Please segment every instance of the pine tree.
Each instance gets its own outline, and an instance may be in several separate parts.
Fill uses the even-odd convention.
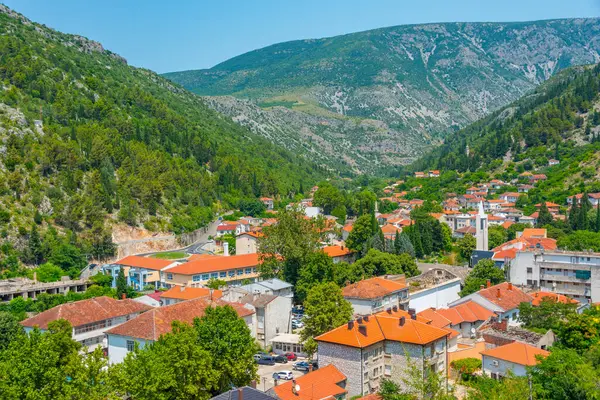
[[[553,216],[552,215],[549,211],[548,209],[545,201],[544,200],[541,204],[537,221],[537,227],[542,227],[546,225],[551,224],[553,220]]]
[[[579,211],[579,205],[578,200],[576,196],[572,196],[572,204],[568,214],[569,226],[570,226],[572,230],[577,230],[577,218]]]
[[[43,260],[43,252],[42,245],[39,233],[35,224],[33,224],[29,235],[28,248],[30,261],[37,265],[39,265]]]

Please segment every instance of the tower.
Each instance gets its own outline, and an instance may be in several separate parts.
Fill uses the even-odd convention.
[[[476,217],[476,250],[489,251],[488,244],[488,217],[485,213],[483,207],[483,202],[480,202],[479,207],[479,211]]]

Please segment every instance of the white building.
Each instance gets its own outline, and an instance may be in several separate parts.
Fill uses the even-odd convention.
[[[246,232],[236,236],[236,254],[239,255],[246,254],[257,253],[258,249],[258,240],[261,235],[255,232]]]
[[[142,313],[152,309],[152,307],[130,299],[118,300],[102,296],[95,298],[62,304],[38,314],[21,322],[26,332],[31,332],[36,326],[42,331],[46,331],[50,323],[59,319],[67,320],[72,326],[72,338],[83,345],[90,352],[99,346],[104,349],[108,347],[104,332],[113,327],[117,327]]]
[[[600,253],[536,249],[517,252],[515,258],[511,264],[508,278],[513,284],[530,286],[544,291],[553,292],[571,297],[581,302],[582,304],[600,302]]]
[[[440,268],[434,268],[418,276],[407,279],[410,293],[409,298],[409,308],[415,309],[417,313],[432,307],[437,308],[446,308],[450,303],[459,299],[460,285],[460,278],[448,271]]]
[[[342,289],[342,293],[345,299],[351,303],[355,315],[367,315],[379,312],[389,308],[396,307],[402,309],[408,309],[409,291],[403,276],[396,280],[388,279],[384,277],[376,277],[363,280],[347,286]]]
[[[518,377],[527,376],[527,367],[535,366],[538,362],[536,356],[546,357],[550,354],[549,352],[527,344],[519,342],[514,342],[506,345],[489,349],[481,352],[482,358],[482,369],[485,375],[489,376],[494,379],[501,379],[511,373]]]
[[[476,241],[476,250],[485,251],[489,251],[488,240],[488,217],[485,213],[483,208],[483,204],[481,201],[479,204],[479,209],[478,213],[476,217],[476,235],[475,233]]]
[[[293,297],[293,285],[277,278],[272,279],[264,280],[245,285],[240,286],[240,289],[242,289],[249,293],[257,293],[274,295],[284,297]]]
[[[257,341],[263,348],[267,348],[273,338],[281,334],[286,334],[291,332],[292,307],[292,298],[266,294],[250,293],[236,301],[242,304],[250,305],[256,310],[256,337]]]

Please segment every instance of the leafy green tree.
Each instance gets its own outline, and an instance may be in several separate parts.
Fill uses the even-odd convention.
[[[519,319],[526,328],[530,329],[534,329],[549,330],[547,329],[557,330],[561,322],[566,319],[569,315],[576,313],[577,305],[572,303],[567,304],[559,302],[550,298],[542,300],[538,306],[534,306],[529,303],[522,303],[519,307]]]
[[[463,380],[465,380],[465,375],[472,375],[477,371],[481,370],[482,366],[482,361],[477,358],[465,358],[463,359],[457,359],[452,361],[451,364],[452,369],[463,375]]]
[[[467,400],[505,400],[528,399],[531,394],[528,383],[527,377],[515,377],[511,372],[500,381],[486,377],[482,377],[474,381],[468,382],[473,389],[468,392]]]
[[[480,290],[481,285],[486,285],[488,280],[490,280],[492,285],[496,285],[505,281],[504,271],[496,266],[493,260],[488,259],[484,259],[479,261],[466,277],[464,286],[459,295],[462,297]]]
[[[29,236],[28,245],[28,261],[38,265],[43,261],[44,255],[40,236],[36,225],[34,224],[31,228]]]
[[[596,252],[600,251],[600,233],[582,230],[575,231],[567,235],[561,236],[557,241],[557,246],[562,249],[576,251],[582,251],[591,250]]]
[[[560,339],[560,346],[578,351],[581,354],[593,346],[600,342],[600,306],[593,305],[581,314],[569,314],[566,318],[556,329],[556,333]]]
[[[381,231],[376,220],[373,224],[374,216],[371,214],[364,214],[359,217],[352,226],[352,230],[349,235],[346,241],[346,245],[351,249],[362,255],[367,253],[369,246],[372,242],[372,238]],[[378,228],[379,232],[376,232]]]
[[[341,289],[334,282],[327,282],[313,286],[308,293],[304,303],[305,319],[305,325],[300,334],[302,342],[304,343],[306,352],[312,355],[316,350],[316,343],[313,338],[347,323],[351,319],[353,312],[351,304],[343,297]]]
[[[37,279],[41,282],[56,282],[60,280],[63,275],[65,275],[65,271],[61,268],[55,265],[50,262],[46,262],[48,263],[43,264],[34,270],[36,271]]]
[[[220,371],[213,368],[214,358],[223,357],[218,354],[213,354],[198,344],[198,334],[195,328],[175,322],[172,333],[161,336],[157,342],[146,344],[143,350],[136,346],[135,350],[127,355],[122,364],[117,365],[112,378],[114,384],[123,393],[129,393],[133,399],[146,400],[157,400],[188,399],[205,400],[211,398],[214,394],[219,392],[219,375]]]
[[[232,386],[239,387],[247,385],[257,378],[257,365],[253,358],[257,350],[257,346],[245,322],[230,305],[207,308],[204,316],[194,321],[194,327],[198,337],[198,342],[201,348],[213,356],[209,368],[216,372],[218,378],[216,387],[217,393],[229,390]]]
[[[347,211],[345,206],[341,205],[339,205],[331,211],[331,215],[337,218],[339,223],[343,224],[346,220],[347,216]]]
[[[403,253],[409,254],[411,257],[415,257],[415,251],[413,246],[408,236],[404,233],[396,232],[396,235],[394,243],[394,250],[395,254],[399,255]]]
[[[215,278],[212,278],[207,282],[206,287],[210,289],[217,290],[227,285],[227,282],[223,280]]]
[[[263,202],[257,199],[243,199],[238,202],[238,207],[241,213],[246,216],[258,217],[264,213],[266,209],[266,207]]]
[[[0,353],[8,347],[12,341],[17,339],[18,336],[24,333],[22,327],[17,320],[10,312],[0,311]]]
[[[552,215],[549,211],[548,209],[545,201],[542,201],[540,207],[536,226],[539,227],[543,227],[552,223],[554,219]]]
[[[490,249],[494,249],[494,248],[499,246],[507,241],[507,237],[508,237],[506,229],[499,225],[493,225],[488,227],[488,240]]]
[[[336,268],[331,257],[330,257],[322,251],[315,252],[307,259],[307,263],[301,268],[298,281],[296,287],[296,297],[299,302],[303,303],[308,293],[313,286],[320,283],[328,282],[332,282],[336,280]]]
[[[469,234],[467,234],[458,241],[459,254],[463,260],[470,260],[471,256],[473,252],[476,248],[476,240],[474,236]]]
[[[108,288],[111,287],[113,278],[110,275],[102,273],[98,273],[90,277],[90,280],[95,283],[94,284],[99,286]]]
[[[408,277],[414,276],[420,273],[414,259],[406,253],[398,255],[383,252],[372,248],[364,257],[355,262],[354,268],[359,268],[365,271],[365,277],[378,276],[388,274],[404,274]]]
[[[554,348],[549,356],[541,360],[536,366],[531,369],[531,379],[537,398],[553,400],[588,399],[600,398],[600,388],[598,384],[600,377],[592,365],[586,362],[576,351],[569,349],[564,349]]]
[[[61,243],[51,251],[48,261],[53,264],[58,266],[68,273],[71,278],[77,278],[81,270],[86,266],[87,262],[85,257],[77,247],[68,243]]]
[[[314,193],[313,198],[313,203],[315,206],[323,208],[325,214],[331,214],[332,210],[344,206],[344,197],[340,190],[330,184],[319,185],[319,189]]]
[[[127,283],[127,278],[125,277],[124,270],[123,268],[120,268],[116,279],[116,287],[117,297],[120,299],[123,295],[127,295],[129,292],[129,287]]]

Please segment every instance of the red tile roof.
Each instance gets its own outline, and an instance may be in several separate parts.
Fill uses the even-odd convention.
[[[407,288],[406,284],[378,277],[366,279],[347,286],[342,289],[343,296],[346,298],[369,299],[376,299],[392,293]]]
[[[521,342],[514,342],[509,344],[486,350],[480,353],[484,356],[491,357],[525,366],[533,366],[538,363],[537,356],[547,357],[550,353],[546,351]]]
[[[507,259],[509,260],[513,260],[516,256],[518,249],[514,248],[510,248],[512,249],[502,250],[494,253],[492,259],[498,261],[503,261]]]
[[[533,298],[532,304],[537,307],[544,300],[552,300],[559,303],[568,304],[577,304],[580,302],[564,295],[562,295],[557,293],[551,292],[538,291],[530,294]]]
[[[235,231],[237,228],[236,224],[230,223],[232,224],[226,224],[220,225],[217,227],[217,231],[219,232],[226,231]]]
[[[211,297],[211,289],[207,288],[198,288],[179,286],[174,286],[166,291],[161,293],[160,298],[166,298],[184,300],[188,300],[203,297]],[[222,290],[212,290],[212,298],[216,300],[222,297]]]
[[[485,321],[495,314],[493,312],[474,302],[469,300],[469,301],[447,309],[438,309],[436,312],[451,321],[452,325],[457,325],[463,322],[468,322]]]
[[[154,308],[131,299],[117,300],[109,297],[103,296],[59,305],[25,320],[20,323],[26,327],[32,327],[37,326],[41,329],[47,329],[50,322],[60,319],[64,319],[70,322],[73,327],[79,326],[118,317],[150,310]]]
[[[353,251],[344,246],[339,246],[336,245],[332,246],[327,246],[322,249],[329,257],[339,257],[349,255],[353,253]]]
[[[165,260],[156,258],[131,255],[112,263],[116,265],[120,265],[130,267],[135,267],[158,271],[174,263],[174,261],[170,260]]]
[[[478,294],[506,311],[517,308],[522,302],[531,303],[533,298],[517,287],[508,282],[504,282],[478,291]]]
[[[245,317],[254,314],[254,310],[244,307],[244,305],[237,303],[231,303],[220,300],[211,301],[206,298],[197,298],[190,300],[181,302],[171,305],[153,309],[107,331],[106,334],[111,334],[147,340],[158,340],[161,335],[166,334],[172,331],[172,321],[178,321],[189,324],[195,319],[203,316],[206,308],[227,305],[232,306],[240,317]]]
[[[347,393],[347,390],[343,389],[340,385],[346,380],[346,376],[339,371],[334,365],[330,364],[317,370],[308,373],[295,379],[295,384],[300,388],[299,392],[295,393],[293,391],[294,382],[288,381],[272,388],[276,395],[280,400],[320,400],[327,399]]]
[[[431,320],[431,325],[436,327],[441,328],[449,327],[453,322],[441,314],[437,312],[435,308],[428,308],[418,313],[417,315]]]
[[[258,266],[259,262],[259,253],[251,253],[251,254],[224,256],[217,256],[205,257],[194,261],[190,261],[180,265],[178,265],[167,270],[170,273],[188,275],[228,270],[232,269]]]

